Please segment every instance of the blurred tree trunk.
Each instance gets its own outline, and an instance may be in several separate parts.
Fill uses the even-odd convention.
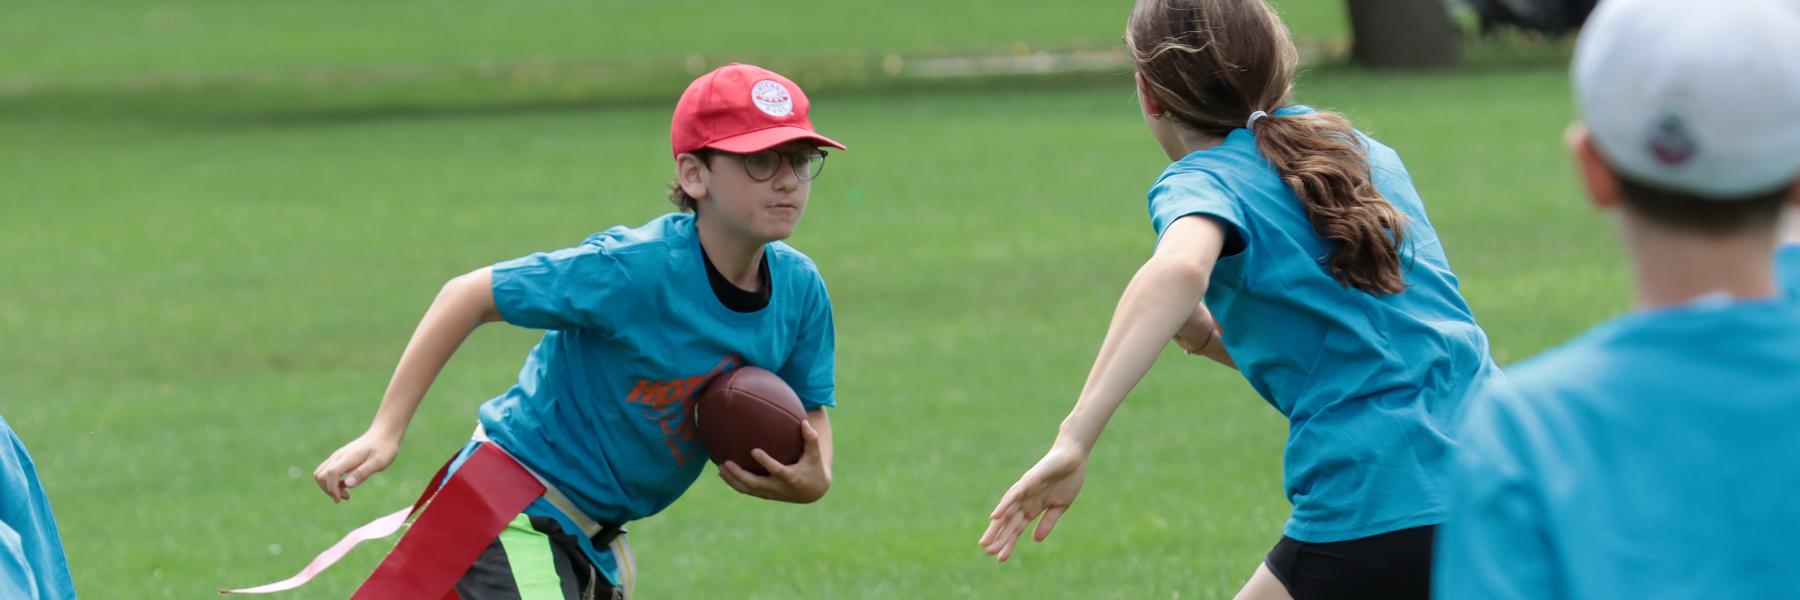
[[[1451,20],[1442,0],[1347,0],[1353,39],[1352,57],[1357,64],[1377,68],[1424,69],[1454,67],[1460,63],[1459,33]]]

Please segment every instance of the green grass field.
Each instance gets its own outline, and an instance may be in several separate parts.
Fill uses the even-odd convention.
[[[569,245],[610,224],[637,224],[666,210],[668,116],[672,101],[614,100],[310,112],[276,94],[232,87],[181,89],[82,88],[180,63],[178,71],[211,74],[410,64],[469,65],[458,39],[504,40],[514,60],[550,53],[575,63],[612,48],[567,24],[515,38],[492,6],[432,4],[474,11],[448,39],[400,38],[386,62],[320,31],[332,25],[283,5],[183,5],[188,24],[260,30],[115,37],[111,51],[65,39],[77,24],[0,18],[0,55],[30,57],[0,70],[0,79],[50,81],[80,92],[0,95],[0,410],[30,446],[57,511],[79,590],[88,598],[192,598],[288,576],[348,529],[410,501],[440,461],[467,437],[476,405],[507,387],[536,334],[498,324],[479,331],[451,363],[420,410],[399,460],[345,505],[332,505],[310,482],[311,468],[366,426],[405,339],[444,279],[496,260]],[[1285,424],[1234,372],[1169,352],[1101,438],[1084,495],[1050,540],[995,566],[974,543],[997,496],[1045,449],[1081,384],[1119,291],[1152,246],[1142,194],[1166,162],[1145,132],[1123,76],[1063,85],[998,80],[961,89],[847,88],[814,92],[814,123],[852,148],[832,157],[794,244],[818,260],[834,295],[840,347],[836,485],[824,502],[799,508],[737,496],[709,472],[668,512],[632,525],[644,597],[1230,597],[1278,535],[1287,510],[1279,484]],[[1301,101],[1342,111],[1404,156],[1501,363],[1524,358],[1627,306],[1627,274],[1603,218],[1584,207],[1559,141],[1571,111],[1563,66],[1550,60],[1484,62],[1459,73],[1398,76],[1323,65],[1303,76]],[[1012,28],[1046,22],[1034,45],[1102,48],[1116,40],[1124,6],[1025,14],[978,3],[979,16]],[[959,41],[1005,37],[966,23],[934,21],[936,34],[864,38],[827,26],[825,49],[963,51],[1004,49]],[[146,26],[145,13],[34,3],[0,11],[135,30]],[[293,598],[346,597],[391,542],[370,544]],[[612,3],[580,6],[660,25],[711,5],[683,1],[630,12]],[[1288,16],[1330,36],[1332,1],[1284,4]],[[260,56],[240,53],[256,35],[288,32],[288,23],[315,36]],[[775,36],[745,42],[774,57],[814,48]],[[793,10],[846,11],[828,4],[784,3]],[[88,48],[57,59],[26,51]],[[707,38],[703,53],[731,45]]]
[[[397,3],[368,3],[339,0],[287,3],[262,0],[224,3],[181,0],[149,4],[116,0],[78,3],[23,3],[0,9],[0,56],[8,56],[0,75],[52,85],[108,85],[151,79],[265,78],[423,68],[463,69],[484,64],[576,64],[618,66],[633,63],[684,62],[690,57],[768,61],[859,54],[955,55],[1012,52],[1021,47],[1108,49],[1119,40],[1130,3],[1052,0],[1024,4],[991,0],[919,0],[896,3],[783,0],[749,3],[708,0],[523,0],[499,4],[457,0]],[[1280,5],[1296,36],[1322,39],[1341,35],[1344,19],[1340,0],[1290,0]]]

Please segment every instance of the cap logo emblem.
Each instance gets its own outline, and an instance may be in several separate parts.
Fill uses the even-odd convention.
[[[786,117],[793,113],[793,102],[788,90],[778,82],[771,80],[763,80],[756,83],[751,90],[751,99],[758,109],[767,114],[774,117]]]
[[[1685,164],[1697,153],[1698,147],[1683,120],[1674,114],[1667,114],[1655,126],[1648,139],[1648,149],[1658,162],[1669,167],[1676,167]]]

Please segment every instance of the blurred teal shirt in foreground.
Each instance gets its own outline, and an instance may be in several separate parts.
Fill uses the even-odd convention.
[[[1200,214],[1220,222],[1234,239],[1215,267],[1204,301],[1221,326],[1223,343],[1253,388],[1291,421],[1284,460],[1284,487],[1293,509],[1284,534],[1305,543],[1341,541],[1441,522],[1447,505],[1445,474],[1465,396],[1500,372],[1490,358],[1486,334],[1477,326],[1408,174],[1394,151],[1364,136],[1375,185],[1408,219],[1401,259],[1408,288],[1397,294],[1376,296],[1339,284],[1320,260],[1330,251],[1308,220],[1299,199],[1261,155],[1249,130],[1236,129],[1219,146],[1189,154],[1169,166],[1149,192],[1149,215],[1159,238],[1175,219]],[[1288,107],[1276,115],[1311,113],[1310,107]]]
[[[1792,550],[1800,524],[1800,370],[1800,308],[1780,299],[1738,303],[1728,298],[1709,298],[1681,307],[1635,313],[1614,320],[1510,370],[1507,382],[1472,402],[1456,460],[1453,514],[1439,530],[1433,594],[1445,599],[1800,598],[1800,555]]]

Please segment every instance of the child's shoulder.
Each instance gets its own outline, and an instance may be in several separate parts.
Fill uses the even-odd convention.
[[[1602,338],[1610,337],[1601,332],[1590,332],[1506,368],[1504,389],[1515,399],[1555,396],[1570,386],[1590,382],[1608,368],[1614,355]]]
[[[1512,388],[1525,396],[1555,396],[1560,391],[1566,392],[1569,388],[1597,384],[1622,377],[1630,377],[1628,357],[1648,352],[1655,353],[1654,332],[1660,328],[1663,315],[1635,312],[1618,316],[1591,327],[1575,337],[1505,369]]]
[[[815,261],[800,250],[782,241],[775,241],[767,245],[766,250],[771,270],[778,270],[782,272],[799,275],[801,279],[811,282],[823,282],[823,277]]]
[[[585,246],[593,246],[610,254],[638,254],[665,253],[673,246],[677,246],[694,235],[692,215],[681,213],[668,213],[635,227],[617,225],[590,235],[581,244]]]
[[[1700,367],[1693,359],[1695,352],[1750,362],[1759,358],[1754,355],[1769,346],[1796,357],[1800,352],[1787,342],[1800,334],[1800,309],[1779,301],[1741,302],[1722,297],[1699,300],[1684,306],[1638,311],[1615,318],[1537,356],[1506,369],[1507,376],[1521,401],[1562,405],[1584,398],[1607,399],[1621,389],[1653,391],[1692,383],[1691,374]]]
[[[801,268],[816,271],[817,267],[815,262],[807,255],[784,241],[776,241],[768,244],[767,248],[772,254],[785,260],[793,263],[794,268]]]
[[[1385,169],[1405,173],[1405,167],[1398,151],[1372,136],[1360,130],[1356,130],[1356,134],[1365,151],[1366,157],[1372,169],[1379,170]]]

